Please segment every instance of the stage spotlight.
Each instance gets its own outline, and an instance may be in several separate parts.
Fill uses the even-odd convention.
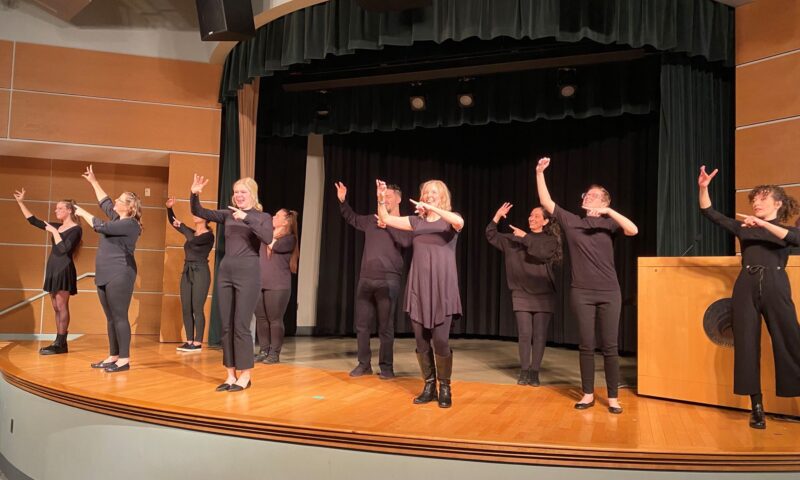
[[[315,105],[315,111],[317,118],[322,119],[327,118],[330,113],[330,105],[327,98],[327,90],[320,90],[316,92]]]
[[[557,72],[557,84],[560,96],[564,98],[572,98],[576,94],[577,88],[577,76],[575,68],[560,68]]]
[[[459,84],[457,92],[457,100],[459,107],[464,108],[470,108],[474,106],[474,97],[471,86],[472,78],[459,78]]]
[[[414,111],[424,111],[426,108],[426,100],[425,96],[421,95],[412,95],[409,99],[410,108]]]

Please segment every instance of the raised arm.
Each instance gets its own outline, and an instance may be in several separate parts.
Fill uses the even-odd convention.
[[[94,190],[96,197],[98,202],[102,202],[104,198],[108,197],[108,195],[101,187],[93,171],[93,166],[89,165],[86,170],[81,176],[88,181]]]
[[[548,213],[553,214],[556,205],[549,193],[546,183],[544,172],[550,163],[550,157],[544,157],[539,160],[536,169],[536,174],[537,190],[540,204]]]
[[[711,174],[707,174],[704,165],[700,167],[700,173],[698,178],[699,196],[699,206],[701,210],[701,214],[705,216],[710,220],[731,233],[735,235],[739,235],[741,228],[741,224],[737,220],[727,217],[713,209],[708,189],[711,181],[718,172],[716,168]]]
[[[737,216],[742,217],[742,226],[751,228],[755,227],[759,227],[773,236],[777,239],[785,241],[788,244],[792,246],[800,246],[800,235],[797,229],[789,229],[769,222],[754,216],[737,213]]]
[[[25,218],[28,219],[35,216],[33,214],[24,204],[25,189],[23,188],[13,193],[14,197],[17,202],[20,209]]]
[[[423,202],[418,202],[412,199],[409,200],[416,206],[418,210],[421,208],[435,213],[448,223],[459,233],[463,228],[465,223],[462,217],[456,213],[433,206]]]
[[[76,206],[75,213],[90,225],[93,225],[95,218],[93,215],[81,207],[80,206]]]
[[[513,206],[513,205],[505,201],[496,212],[492,220],[486,227],[485,233],[487,240],[491,245],[500,250],[503,251],[503,243],[504,237],[500,235],[497,229],[497,226],[501,218],[506,218],[508,213]]]
[[[638,227],[629,219],[615,210],[608,208],[606,214],[618,224],[622,228],[623,232],[626,236],[634,236],[638,234]]]
[[[699,194],[699,205],[701,209],[705,209],[711,207],[712,205],[708,189],[711,180],[715,177],[718,172],[718,169],[714,169],[711,174],[707,174],[705,170],[705,165],[700,167],[700,172],[698,180]]]
[[[208,184],[209,180],[195,174],[191,188],[190,204],[191,212],[195,216],[218,223],[224,223],[227,216],[231,213],[225,210],[213,210],[204,208],[200,201],[199,194],[202,193],[203,188]]]
[[[195,235],[195,231],[178,220],[174,212],[173,208],[175,201],[175,197],[170,197],[165,204],[167,208],[168,222],[189,241],[193,239]]]
[[[406,216],[402,217],[390,215],[385,205],[385,199],[386,183],[380,180],[376,180],[378,204],[378,214],[379,220],[387,226],[406,231],[412,231],[413,227],[408,217]]]

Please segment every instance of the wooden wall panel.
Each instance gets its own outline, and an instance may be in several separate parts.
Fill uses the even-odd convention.
[[[180,199],[188,199],[194,174],[202,175],[209,179],[209,183],[200,196],[203,201],[217,201],[218,185],[219,158],[215,157],[177,154],[170,154],[170,162],[169,194]]]
[[[134,255],[136,260],[138,273],[136,283],[136,291],[155,292],[161,292],[162,288],[164,271],[164,253],[160,251],[147,251],[137,250]]]
[[[219,154],[220,111],[185,107],[168,106],[24,92],[15,92],[12,99],[11,138],[86,144]]]
[[[8,117],[10,105],[10,91],[0,90],[0,138],[8,138]]]
[[[165,167],[130,165],[115,165],[114,174],[116,183],[121,193],[123,190],[132,191],[139,195],[142,202],[143,206],[156,207],[162,207],[167,198],[167,188],[169,173],[169,169]],[[150,195],[145,195],[145,189],[149,189]]]
[[[142,222],[144,227],[140,238],[137,243],[137,248],[146,249],[156,249],[163,250],[164,246],[167,214],[165,209],[147,208],[143,210]]]
[[[47,303],[46,308],[51,308],[49,299],[39,299],[4,316],[0,322],[0,333],[18,333],[22,332],[27,333],[37,332],[40,327],[42,306],[43,302]],[[36,292],[10,291],[4,291],[0,290],[0,309],[6,308],[26,299],[34,296]]]
[[[44,231],[30,225],[21,212],[16,201],[10,200],[0,200],[0,216],[3,220],[3,226],[0,230],[0,243],[12,243],[44,245],[47,240],[48,234]],[[25,202],[28,209],[37,217],[46,220],[48,215],[49,203],[43,203]]]
[[[91,185],[81,176],[90,164],[88,163],[64,160],[54,160],[52,168],[53,185],[52,196],[57,199],[71,199],[79,203],[83,207],[95,214],[100,212],[99,208],[90,211],[90,206],[97,206],[97,198]],[[115,179],[116,166],[112,164],[92,164],[93,170],[102,188],[112,199],[119,195]]]
[[[748,192],[737,192],[735,198],[735,204],[736,212],[746,214],[753,213],[748,199]],[[796,186],[791,187],[785,187],[787,194],[793,197],[800,202],[800,187]],[[790,221],[790,225],[794,225],[794,223],[797,219],[797,217],[793,217]]]
[[[160,333],[161,314],[162,306],[162,295],[158,294],[152,294],[134,293],[129,314],[132,332],[134,334],[156,335]]]
[[[741,126],[800,115],[800,97],[797,93],[797,85],[800,85],[800,52],[743,67],[736,68],[736,125]]]
[[[755,127],[737,130],[735,137],[736,162],[736,189],[748,188],[760,184],[787,184],[800,183],[800,125],[800,119],[790,121],[768,124]]]
[[[14,191],[24,187],[26,191],[26,199],[48,201],[50,197],[50,177],[51,161],[46,159],[38,159],[18,157],[0,156],[0,198],[12,199]]]
[[[26,246],[4,245],[0,251],[0,262],[3,266],[0,270],[0,288],[11,289],[41,289],[43,284],[46,249],[42,246]]]
[[[800,0],[758,0],[736,8],[735,13],[736,65],[794,50],[800,49]]]
[[[16,62],[14,73],[14,89],[30,90],[119,99],[136,100],[167,104],[190,105],[215,108],[219,108],[217,101],[221,76],[221,66],[204,63],[121,54],[25,43],[17,43]],[[0,73],[2,73],[2,53],[0,53]]]
[[[0,40],[0,88],[10,88],[11,84],[13,53],[13,42],[2,40]]]

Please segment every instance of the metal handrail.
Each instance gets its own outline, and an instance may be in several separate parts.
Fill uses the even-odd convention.
[[[33,302],[49,294],[49,292],[44,291],[30,298],[17,303],[0,311],[0,316],[2,316],[24,306]],[[89,277],[95,277],[95,272],[87,272],[77,277],[77,281]]]

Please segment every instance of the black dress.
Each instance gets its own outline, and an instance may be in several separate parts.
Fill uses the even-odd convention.
[[[47,261],[43,290],[52,293],[60,291],[67,291],[72,295],[77,294],[77,276],[73,258],[73,254],[82,239],[82,229],[79,224],[59,233],[63,241],[53,245]],[[44,222],[33,215],[27,219],[30,224],[45,231],[46,227]],[[63,224],[59,223],[49,223],[57,229]]]

